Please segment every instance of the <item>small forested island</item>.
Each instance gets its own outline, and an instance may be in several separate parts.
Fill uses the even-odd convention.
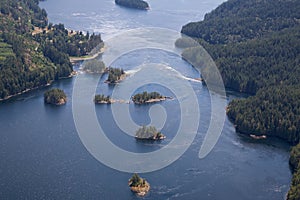
[[[100,95],[95,95],[94,102],[97,104],[111,104],[112,102],[112,100],[109,95],[107,96],[106,96],[102,94]]]
[[[147,126],[142,126],[142,127],[138,129],[136,133],[135,138],[139,140],[162,140],[166,138],[166,136],[162,134],[163,133],[157,131],[157,129],[153,126],[145,127]]]
[[[114,84],[119,82],[123,80],[126,76],[125,72],[124,71],[122,68],[114,68],[110,67],[109,69],[108,67],[108,74],[109,72],[108,78],[105,82],[107,83]]]
[[[152,103],[166,100],[169,97],[163,96],[157,92],[151,92],[149,93],[145,91],[143,93],[139,93],[131,97],[132,101],[136,104],[139,104]]]
[[[101,74],[105,72],[106,68],[104,62],[96,59],[92,59],[94,60],[89,60],[83,63],[83,69],[82,67],[83,71],[84,71],[88,73],[92,73]]]
[[[150,8],[149,4],[145,1],[141,0],[115,0],[115,3],[121,6],[127,7],[130,8],[138,9],[143,10],[149,10]]]
[[[58,105],[62,105],[66,103],[67,102],[67,98],[66,95],[63,90],[56,88],[49,90],[44,93],[44,102],[48,104]]]
[[[132,192],[138,193],[137,194],[137,195],[142,196],[146,195],[149,191],[150,189],[150,185],[146,180],[142,178],[137,174],[135,172],[131,178],[130,180],[129,178],[128,184]]]

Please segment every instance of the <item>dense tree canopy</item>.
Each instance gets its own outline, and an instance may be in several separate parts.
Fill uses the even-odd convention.
[[[98,94],[100,95],[95,95],[94,102],[99,104],[103,103],[107,103],[110,104],[111,103],[111,99],[110,96],[106,96],[103,94]]]
[[[116,83],[120,81],[122,76],[123,75],[125,74],[124,70],[120,68],[113,68],[111,67],[108,69],[109,73],[107,81],[109,83]]]
[[[300,118],[300,86],[274,86],[259,91],[255,96],[245,99],[236,99],[231,102],[228,108],[228,115],[234,122],[238,131],[251,134],[260,134],[277,136],[295,144],[299,142]]]
[[[183,27],[182,32],[192,36],[200,37],[197,40],[202,44],[212,57],[216,63],[221,73],[225,86],[236,91],[249,93],[257,96],[244,100],[237,100],[230,103],[228,114],[234,121],[240,131],[248,133],[267,134],[281,137],[293,143],[298,142],[300,131],[298,123],[300,113],[296,112],[300,103],[297,99],[300,80],[300,26],[297,20],[300,16],[300,1],[275,1],[268,0],[264,1],[246,0],[248,1],[229,0],[207,15],[203,21],[194,23],[194,25],[189,24]],[[195,48],[187,48],[183,53],[183,57],[201,64],[202,55],[194,53]],[[250,30],[254,35],[239,34],[240,40],[228,40],[223,38],[232,38],[236,29],[246,30]],[[215,40],[208,39],[202,34],[195,35],[191,27],[200,32],[208,30],[216,31],[207,33]],[[227,19],[231,24],[221,23],[222,19]],[[254,17],[260,20],[247,20]],[[213,37],[214,33],[220,36]],[[292,22],[286,26],[287,21]],[[265,21],[263,26],[260,21]],[[257,22],[256,26],[252,25]],[[261,107],[266,104],[267,102],[267,106]],[[268,28],[264,27],[268,24]]]
[[[85,61],[83,64],[83,70],[90,73],[97,73],[101,74],[104,73],[106,68],[104,62],[97,59],[93,59],[91,60]]]
[[[228,115],[237,126],[237,130],[244,133],[260,135],[264,134],[282,138],[294,144],[299,143],[300,127],[300,103],[299,99],[300,95],[300,26],[299,22],[300,16],[300,1],[296,0],[266,0],[262,1],[250,0],[228,0],[213,11],[205,16],[204,21],[189,23],[182,28],[182,32],[187,35],[195,38],[210,54],[216,63],[223,78],[226,87],[236,91],[249,93],[255,96],[244,99],[235,100],[230,103],[228,109]],[[300,199],[299,169],[295,166],[295,172],[291,188],[288,195],[288,199]],[[183,58],[194,60],[198,63],[201,63],[202,56],[195,54],[196,50],[191,47],[183,52]],[[300,152],[300,147],[298,144],[292,152],[292,161],[296,151]]]
[[[132,177],[130,178],[129,182],[129,186],[132,187],[136,187],[145,185],[145,180],[141,178],[138,174],[134,173]]]
[[[102,43],[100,35],[91,34],[83,35],[82,33],[67,31],[62,24],[56,25],[48,24],[47,15],[46,11],[38,6],[38,0],[1,0],[0,3],[0,91],[0,99],[4,99],[22,92],[51,83],[54,80],[64,77],[68,77],[73,70],[69,58],[70,55],[75,56],[80,56],[85,55],[95,46]]]
[[[88,32],[85,36],[82,32],[72,31],[66,30],[63,24],[53,25],[50,24],[47,30],[40,33],[34,35],[34,39],[40,43],[43,50],[53,47],[60,52],[64,52],[70,56],[85,56],[91,51],[98,45],[103,43],[100,35],[95,35],[94,32],[91,36]]]
[[[293,147],[293,148],[291,152],[290,160],[289,160],[291,167],[294,172],[294,173],[291,186],[289,191],[287,195],[287,199],[292,200],[299,200],[300,198],[300,189],[299,191],[300,185],[300,162],[300,144],[296,145],[298,146]]]
[[[165,137],[162,133],[157,131],[156,127],[152,126],[146,127],[148,126],[143,126],[137,130],[136,134],[136,138],[138,139],[155,140],[161,140],[165,138]]]
[[[143,93],[139,93],[134,95],[133,97],[132,95],[132,101],[137,104],[142,104],[148,102],[150,100],[156,99],[160,99],[164,97],[163,96],[157,92],[151,92],[149,93],[145,91]]]
[[[119,5],[131,8],[145,10],[149,9],[149,5],[146,1],[140,0],[115,0],[115,3]]]
[[[48,104],[61,105],[66,103],[67,99],[67,97],[63,90],[56,88],[49,90],[44,93],[44,102]]]
[[[295,27],[276,32],[271,33],[263,38],[241,42],[231,43],[224,45],[217,45],[209,44],[201,39],[201,43],[213,58],[217,65],[223,78],[224,83],[226,87],[236,91],[254,94],[261,88],[283,84],[288,85],[293,85],[300,82],[300,26]],[[183,57],[189,60],[201,61],[201,55],[195,54],[193,52],[193,48],[188,48],[183,53]]]
[[[183,26],[182,33],[192,37],[201,38],[212,44],[224,44],[234,42],[241,42],[250,39],[259,38],[269,34],[270,32],[279,31],[288,28],[298,26],[300,17],[300,8],[299,1],[295,0],[286,1],[278,0],[265,0],[261,1],[253,0],[248,0],[244,1],[240,0],[229,0],[218,7],[210,13],[206,14],[204,20],[199,22],[193,22]]]

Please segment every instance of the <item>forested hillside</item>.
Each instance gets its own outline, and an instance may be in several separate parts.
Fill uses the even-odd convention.
[[[237,131],[248,134],[275,136],[284,139],[293,144],[299,143],[300,125],[300,25],[300,0],[266,0],[262,1],[252,0],[229,0],[207,15],[203,21],[190,23],[186,25],[182,28],[182,32],[187,35],[196,38],[205,48],[214,59],[221,73],[226,87],[239,92],[245,92],[254,96],[244,99],[235,100],[231,102],[228,107],[228,114],[230,118],[236,125]],[[300,194],[299,173],[295,173],[288,199],[300,199]],[[183,53],[183,57],[192,55],[193,48],[189,48]],[[299,145],[294,148],[293,152],[300,151]]]
[[[280,117],[281,121],[289,119],[291,123],[285,124],[286,130],[283,129],[275,132],[270,129],[270,124],[262,121],[257,116],[266,111],[261,106],[261,99],[267,97],[268,105],[277,104],[274,100],[285,101],[274,89],[282,91],[282,97],[288,95],[287,91],[293,91],[299,87],[300,77],[300,9],[295,9],[300,7],[300,1],[293,0],[283,1],[275,1],[267,0],[263,1],[249,0],[229,0],[210,13],[206,15],[204,21],[200,22],[191,23],[183,27],[182,32],[191,36],[197,36],[199,41],[206,49],[214,59],[221,73],[226,87],[236,91],[249,93],[257,96],[244,100],[233,101],[229,106],[229,115],[239,127],[244,127],[242,132],[250,133],[275,135],[293,142],[298,142],[299,129],[296,129],[296,133],[289,132],[288,129],[293,129],[292,124],[298,124],[297,117],[290,117],[288,113],[293,113],[297,116],[293,109],[298,106],[298,101],[295,101],[291,107],[287,102],[282,102],[282,107],[273,106],[271,111]],[[212,40],[207,38],[202,32],[210,30],[207,34],[212,36],[215,33],[219,35]],[[221,38],[229,38],[234,35],[242,40],[224,40]],[[255,34],[251,35],[243,34],[246,30]],[[226,19],[229,24],[219,23],[223,19]],[[289,95],[296,95],[298,92],[290,92]],[[240,32],[235,32],[236,29],[245,30]],[[254,18],[261,19],[259,20],[249,20]],[[187,48],[186,52],[193,50]],[[183,56],[188,55],[184,51]],[[261,94],[267,94],[263,98]],[[264,27],[269,23],[268,28]],[[261,25],[261,20],[265,22]],[[198,30],[199,34],[195,34]],[[250,109],[247,105],[251,105]],[[251,120],[249,116],[253,117]]]
[[[300,5],[298,0],[244,0],[246,1],[238,0],[229,0],[221,5],[210,13],[206,14],[204,20],[199,22],[193,22],[183,26],[182,33],[194,37],[203,39],[211,44],[224,44],[232,42],[238,42],[245,41],[249,39],[260,38],[269,34],[269,33],[279,31],[288,28],[294,27],[299,25],[300,15]]]
[[[80,56],[85,55],[98,44],[102,42],[100,35],[84,35],[80,32],[71,32],[65,29],[62,24],[56,25],[48,24],[47,14],[46,11],[38,6],[39,0],[1,0],[0,3],[0,99],[4,99],[16,94],[41,86],[51,83],[51,81],[64,77],[68,77],[73,70],[68,56]]]
[[[281,85],[279,86],[273,86],[259,91],[256,95],[243,100],[235,100],[231,102],[228,108],[228,114],[237,125],[236,129],[240,132],[260,135],[261,134],[277,136],[295,144],[299,141],[300,119],[300,86],[287,86]]]
[[[294,147],[293,148],[291,152],[291,154],[289,162],[292,169],[294,173],[291,186],[289,191],[287,195],[287,199],[290,200],[299,200],[300,198],[300,143]]]
[[[267,36],[257,39],[253,39],[243,42],[231,43],[224,45],[205,45],[218,66],[223,77],[223,80],[226,87],[236,91],[254,94],[260,89],[272,86],[283,85],[294,85],[300,83],[300,26],[296,26],[294,27],[271,33]]]

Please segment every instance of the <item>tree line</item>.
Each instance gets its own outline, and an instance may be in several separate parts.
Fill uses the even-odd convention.
[[[58,88],[54,88],[50,90],[49,90],[44,93],[44,102],[48,104],[61,105],[65,103],[66,103],[67,99],[67,97],[63,90],[62,90]]]
[[[0,2],[0,92],[0,99],[4,99],[21,92],[48,84],[60,78],[69,76],[73,70],[70,61],[69,56],[81,56],[85,55],[98,44],[102,44],[101,36],[93,34],[92,35],[79,32],[72,33],[65,29],[64,24],[53,25],[48,23],[46,11],[38,6],[38,0],[4,0]],[[34,33],[35,28],[43,30],[41,33]]]
[[[132,8],[138,9],[145,10],[149,9],[149,5],[146,1],[140,0],[115,0],[115,3],[119,5],[127,7]]]
[[[111,102],[111,97],[109,95],[105,96],[104,94],[97,94],[99,95],[95,95],[94,100],[94,102],[99,104],[103,103],[107,103],[110,104]]]
[[[259,1],[253,0],[242,1],[238,0],[229,0],[218,7],[210,13],[206,14],[203,21],[196,22],[192,22],[182,27],[182,32],[190,37],[201,38],[211,44],[225,44],[233,42],[239,42],[262,37],[269,34],[270,32],[274,32],[298,26],[298,20],[300,16],[299,10],[300,8],[299,2],[294,0],[290,1],[272,0]]]
[[[121,78],[121,76],[125,74],[124,70],[121,68],[115,68],[109,67],[108,70],[109,74],[108,77],[107,82],[112,83],[117,83]]]
[[[132,95],[132,101],[137,104],[141,104],[145,103],[150,100],[155,99],[160,99],[164,97],[159,93],[157,92],[151,92],[149,93],[145,91],[143,93],[139,93],[134,95],[133,97]]]
[[[275,4],[270,0],[264,1],[246,0],[248,1],[229,0],[207,15],[202,22],[195,22],[196,25],[187,25],[183,27],[182,32],[192,36],[198,36],[197,40],[208,52],[212,57],[216,63],[222,76],[225,86],[230,89],[235,91],[248,93],[255,96],[248,99],[234,101],[230,103],[228,113],[232,118],[238,127],[245,132],[253,131],[258,134],[263,134],[266,132],[271,135],[282,137],[293,143],[297,143],[299,139],[300,129],[296,126],[299,113],[295,112],[295,107],[298,107],[297,95],[300,79],[300,26],[296,24],[280,28],[282,24],[289,20],[296,20],[296,17],[300,16],[299,1],[279,1]],[[247,30],[251,30],[259,35],[256,37],[241,35],[242,40],[236,41],[225,41],[221,39],[215,39],[215,41],[208,40],[202,35],[193,35],[193,31],[188,31],[188,26],[197,26],[194,30],[201,31],[209,30],[212,27],[218,27],[211,30],[219,30],[217,32],[224,37],[230,37],[234,33],[226,31],[227,29],[233,30],[237,28]],[[257,24],[257,28],[253,28],[251,24],[239,22],[230,24],[229,28],[226,24],[216,22],[230,16],[230,20],[241,20],[254,17],[270,22],[270,27],[275,27],[261,34],[262,25]],[[267,121],[268,117],[264,117],[265,121],[261,121],[259,115],[267,116],[267,111],[260,106],[263,100],[267,101],[270,106],[273,106],[271,115],[276,118],[281,117],[282,124],[277,124],[278,120],[273,120]],[[193,53],[193,47],[186,49],[183,53],[183,57],[199,64],[204,61],[202,55]],[[287,100],[279,98],[289,94],[294,102],[292,107]],[[278,130],[274,131],[271,127],[275,126]],[[277,108],[278,101],[282,104]],[[294,10],[291,14],[290,9]]]
[[[237,127],[237,131],[259,135],[265,134],[271,136],[279,137],[293,144],[299,143],[300,127],[300,103],[299,99],[300,91],[300,45],[300,28],[299,24],[300,14],[300,1],[264,0],[266,1],[246,0],[242,1],[238,0],[229,0],[221,5],[213,11],[205,16],[204,20],[199,22],[193,22],[183,26],[182,33],[195,38],[208,52],[211,55],[220,71],[226,87],[234,91],[245,92],[254,96],[244,99],[234,100],[228,104],[228,115],[233,122]],[[296,166],[291,188],[288,194],[288,199],[296,200],[300,198],[299,170]],[[183,57],[197,62],[196,64],[203,62],[203,56],[195,54],[192,46],[183,52]],[[294,160],[295,152],[300,152],[300,146],[296,145],[291,153],[291,159]]]
[[[251,134],[260,134],[276,136],[286,140],[293,144],[297,144],[299,141],[300,119],[300,89],[299,85],[295,86],[287,86],[283,85],[281,86],[274,86],[261,90],[254,96],[244,99],[235,99],[229,105],[227,114],[237,126],[236,128],[239,132]]]

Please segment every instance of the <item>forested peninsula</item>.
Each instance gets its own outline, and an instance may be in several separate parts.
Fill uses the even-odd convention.
[[[96,46],[103,43],[100,35],[90,34],[83,34],[82,32],[67,30],[63,24],[54,25],[48,22],[47,14],[45,10],[39,7],[39,0],[2,0],[0,3],[0,100],[6,99],[10,97],[30,90],[36,88],[50,84],[54,80],[70,76],[73,71],[69,56],[84,56]]]
[[[293,144],[299,143],[300,125],[300,42],[300,1],[293,0],[289,1],[273,0],[260,1],[252,0],[229,0],[221,5],[210,13],[206,14],[203,21],[190,23],[181,28],[183,33],[196,39],[210,54],[215,61],[223,78],[225,86],[229,89],[240,92],[247,93],[254,96],[244,99],[237,99],[232,101],[227,108],[227,112],[229,117],[237,127],[237,131],[248,134],[274,136],[281,138]],[[295,172],[292,184],[291,189],[288,194],[288,199],[300,199],[300,184],[299,180],[300,174]],[[292,154],[293,166],[296,172],[298,168],[299,155],[295,160],[295,152],[300,152],[300,144],[293,149]],[[183,56],[193,60],[197,55],[192,54],[193,48],[189,48],[184,51]]]

